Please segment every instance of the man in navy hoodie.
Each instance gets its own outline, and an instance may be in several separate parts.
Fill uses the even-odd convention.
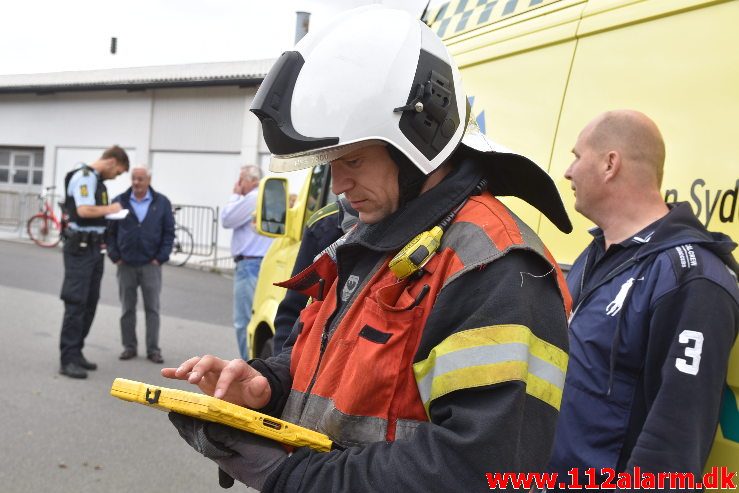
[[[124,349],[119,358],[126,361],[137,356],[136,319],[137,289],[141,288],[145,309],[147,358],[154,363],[161,364],[163,360],[158,342],[160,322],[159,307],[159,299],[162,283],[161,265],[168,261],[174,239],[174,221],[171,203],[167,197],[150,188],[151,172],[146,166],[136,166],[131,170],[132,187],[114,199],[130,212],[123,220],[113,222],[110,228],[107,248],[110,259],[118,266],[117,276],[119,285],[119,297],[122,305],[121,332]]]
[[[576,196],[575,209],[599,226],[590,231],[594,239],[575,262],[566,280],[574,300],[570,325],[570,357],[550,466],[565,483],[578,473],[580,485],[588,482],[587,468],[595,468],[599,482],[616,477],[647,481],[624,489],[686,489],[684,484],[651,484],[658,472],[691,473],[699,481],[715,436],[726,379],[729,354],[739,328],[739,292],[735,275],[739,269],[731,252],[737,246],[724,234],[707,232],[687,203],[666,204],[660,195],[665,149],[659,130],[652,120],[637,111],[619,110],[600,115],[583,129],[572,151],[576,157],[565,174]]]

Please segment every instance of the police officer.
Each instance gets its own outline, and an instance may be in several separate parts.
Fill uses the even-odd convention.
[[[64,277],[61,294],[65,307],[60,338],[61,366],[60,373],[72,378],[87,378],[87,370],[95,370],[97,365],[87,360],[82,353],[85,338],[89,332],[95,314],[103,271],[104,257],[101,252],[106,226],[105,215],[121,211],[119,203],[109,204],[107,192],[104,181],[118,176],[129,170],[129,160],[125,150],[116,145],[106,150],[99,159],[90,165],[85,164],[67,174],[65,178],[65,209],[70,219],[69,226],[65,233],[64,250]]]

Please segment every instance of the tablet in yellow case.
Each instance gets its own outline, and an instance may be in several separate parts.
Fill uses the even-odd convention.
[[[165,411],[172,411],[200,419],[223,424],[297,447],[307,446],[317,451],[326,452],[332,450],[332,441],[325,435],[267,415],[204,394],[162,387],[116,377],[111,388],[111,395],[127,401],[138,403]]]

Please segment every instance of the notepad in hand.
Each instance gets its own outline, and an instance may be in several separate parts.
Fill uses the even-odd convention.
[[[129,211],[128,209],[121,209],[121,210],[115,213],[106,214],[104,219],[113,220],[122,220],[128,215]]]

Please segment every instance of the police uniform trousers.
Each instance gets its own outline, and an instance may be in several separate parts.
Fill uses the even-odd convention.
[[[80,360],[85,339],[88,334],[93,321],[100,294],[100,287],[104,269],[104,257],[97,242],[91,242],[84,248],[80,248],[78,243],[71,241],[65,241],[64,248],[64,278],[61,294],[65,307],[60,339],[61,365]]]

